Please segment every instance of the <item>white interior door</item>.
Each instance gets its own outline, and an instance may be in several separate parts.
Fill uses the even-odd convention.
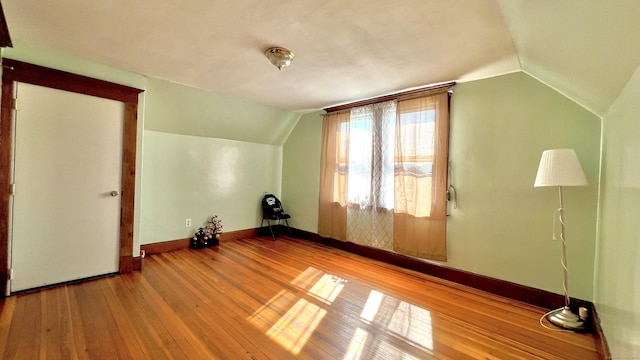
[[[14,182],[16,186],[13,209],[13,226],[11,254],[12,271],[11,292],[109,273],[117,272],[119,265],[119,230],[120,226],[122,150],[124,115],[124,104],[116,101],[28,84],[18,83],[18,107],[16,119]],[[118,196],[112,196],[111,191],[118,191]]]

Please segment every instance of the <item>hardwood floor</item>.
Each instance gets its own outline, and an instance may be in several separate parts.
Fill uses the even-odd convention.
[[[219,248],[177,251],[144,258],[143,271],[120,275],[13,296],[0,300],[0,353],[4,359],[168,359],[526,359],[598,359],[596,344],[592,335],[545,330],[538,322],[545,310],[306,241],[280,237],[277,242],[265,237],[223,242]]]

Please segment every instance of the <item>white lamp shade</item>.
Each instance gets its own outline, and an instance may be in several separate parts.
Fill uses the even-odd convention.
[[[534,185],[534,187],[559,186],[584,186],[588,185],[586,178],[574,149],[553,149],[544,151],[542,155]]]

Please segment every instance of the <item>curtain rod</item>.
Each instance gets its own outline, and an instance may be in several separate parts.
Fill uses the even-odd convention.
[[[456,82],[450,82],[446,83],[430,86],[382,96],[358,101],[346,104],[325,108],[324,110],[328,113],[341,111],[360,106],[364,106],[387,101],[394,100],[405,97],[419,95],[421,94],[438,93],[451,90],[456,84]]]

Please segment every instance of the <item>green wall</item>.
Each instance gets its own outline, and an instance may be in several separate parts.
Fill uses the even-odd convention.
[[[322,111],[307,114],[302,117],[288,139],[283,148],[282,201],[286,211],[291,214],[297,214],[289,221],[292,227],[310,232],[317,233],[318,227],[319,184],[322,128]]]
[[[557,188],[534,188],[533,185],[542,151],[554,148],[575,148],[589,183],[588,187],[564,188],[565,201],[570,279],[569,284],[570,295],[591,301],[593,294],[593,264],[595,247],[601,123],[599,118],[555,91],[524,73],[520,72],[508,75],[457,85],[452,100],[450,157],[453,180],[458,196],[458,209],[451,209],[448,224],[448,241],[449,265],[485,275],[557,293],[563,293],[560,241],[552,241],[553,213],[559,205]]]
[[[236,140],[255,143],[282,145],[297,122],[300,115],[294,112],[282,110],[242,99],[222,95],[186,86],[152,78],[147,78],[147,97],[145,129],[160,132]]]
[[[280,196],[282,173],[282,144],[297,123],[300,115],[294,112],[281,110],[245,100],[226,96],[153,78],[148,78],[145,115],[141,224],[141,245],[191,237],[197,228],[204,225],[207,217],[217,214],[222,220],[225,232],[259,227],[261,217],[260,200],[266,191]],[[187,228],[184,221],[188,218],[192,218],[192,226]]]
[[[191,237],[197,228],[205,225],[207,218],[215,214],[219,216],[226,232],[259,227],[261,216],[260,202],[264,193],[269,192],[279,195],[281,184],[282,158],[282,147],[278,146],[222,139],[165,133],[145,130],[145,138],[143,162],[144,166],[142,193],[141,243],[146,244]],[[192,226],[186,228],[185,223],[186,218],[192,219]]]
[[[13,48],[2,48],[2,57],[9,58],[43,66],[116,83],[141,89],[145,89],[147,80],[145,76],[132,72],[113,67],[82,58],[57,50],[32,44],[13,38],[12,40],[13,44]]]
[[[542,150],[569,146],[575,148],[590,183],[589,187],[565,189],[567,233],[569,243],[570,294],[591,301],[593,294],[593,264],[595,247],[601,123],[600,119],[560,94],[524,73],[515,73],[498,77],[457,85],[452,99],[450,156],[453,181],[458,193],[458,209],[450,207],[448,225],[448,266],[562,294],[562,275],[560,241],[551,241],[553,212],[558,207],[557,190],[552,188],[534,188],[533,184]],[[295,209],[308,209],[291,213],[308,231],[317,232],[317,211],[308,211],[318,204],[317,177],[322,118],[316,114],[304,116],[284,146],[283,184],[310,184],[283,187],[283,197],[295,203]]]
[[[611,107],[604,118],[603,157],[603,174],[601,186],[601,201],[600,226],[597,249],[595,287],[595,302],[613,356],[620,358],[640,358],[640,279],[640,116],[640,68],[638,68],[622,92]]]

